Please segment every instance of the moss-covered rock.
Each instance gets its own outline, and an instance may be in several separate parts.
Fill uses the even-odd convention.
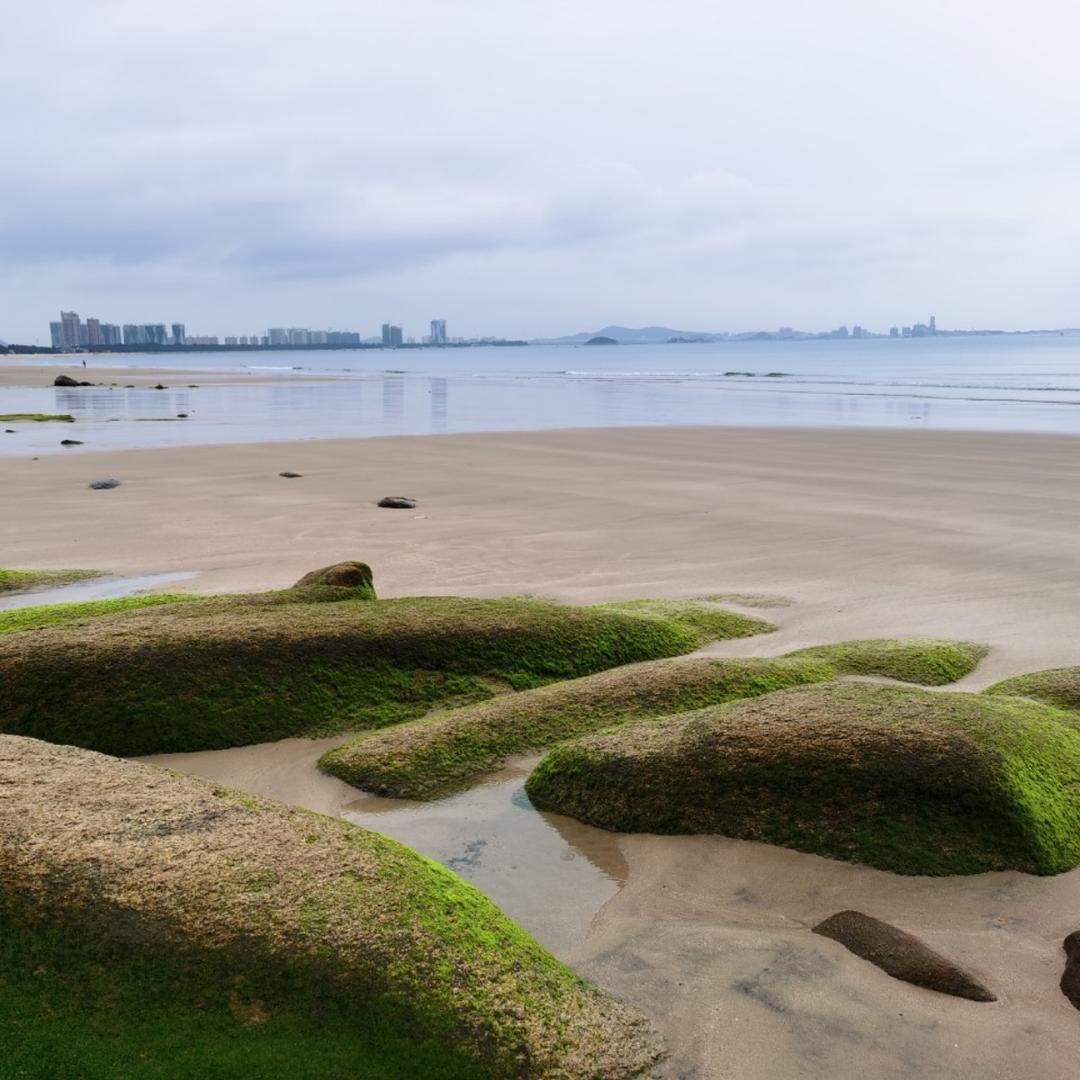
[[[984,693],[992,695],[1003,695],[1029,698],[1076,713],[1080,713],[1080,667],[1067,667],[1036,672],[1015,677],[1002,681],[986,689]]]
[[[0,730],[123,755],[230,747],[296,735],[318,735],[383,726],[417,717],[440,704],[463,704],[493,696],[493,684],[524,688],[638,661],[690,652],[710,636],[695,622],[603,608],[576,608],[524,600],[479,600],[442,597],[378,601],[342,599],[345,590],[325,585],[274,593],[185,600],[104,612],[67,604],[62,612],[30,608],[16,633],[0,634]],[[54,624],[34,626],[35,618]]]
[[[954,874],[1013,869],[1040,874],[1058,873],[1080,864],[1080,734],[1062,719],[1069,715],[1033,701],[981,694],[937,693],[868,684],[834,683],[781,692],[648,723],[639,723],[561,744],[543,759],[528,779],[527,792],[537,805],[609,829],[663,833],[712,833],[767,842],[902,873]]]
[[[42,1060],[34,1035],[78,1051],[76,1075],[83,1077],[147,1076],[358,1077],[494,1077],[623,1078],[637,1075],[657,1058],[656,1042],[642,1017],[588,985],[502,915],[482,894],[447,870],[386,838],[346,823],[233,793],[155,768],[23,738],[0,736],[0,773],[5,779],[0,814],[0,1013],[5,1063],[37,1070]]]
[[[358,598],[376,599],[371,568],[365,563],[353,561],[347,561],[331,565],[305,574],[293,588],[302,589],[321,586],[353,590],[358,594]]]
[[[776,629],[775,625],[767,621],[728,610],[710,598],[695,598],[691,599],[644,599],[621,601],[597,605],[598,610],[626,612],[642,616],[650,616],[663,620],[676,620],[697,630],[703,644],[718,639],[734,639],[772,632]]]
[[[987,646],[977,643],[936,639],[903,638],[856,640],[807,648],[787,654],[790,658],[803,658],[827,663],[843,674],[879,676],[922,685],[944,685],[955,681],[970,673],[987,654]]]
[[[683,660],[662,660],[627,666],[437,714],[363,736],[326,754],[319,763],[324,770],[362,789],[397,797],[429,799],[473,781],[511,755],[552,746],[564,740],[629,720],[660,716],[828,679],[835,673],[828,665],[809,660],[695,658]]]

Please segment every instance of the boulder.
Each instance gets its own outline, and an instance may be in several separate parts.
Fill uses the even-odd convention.
[[[996,1001],[996,997],[971,975],[922,943],[912,935],[878,919],[853,910],[845,910],[831,916],[813,928],[813,932],[840,943],[856,955],[874,964],[893,977],[920,987],[980,1002]]]
[[[301,478],[303,475],[292,471],[283,471],[279,473],[279,477],[288,478]]]
[[[394,496],[387,496],[379,500],[378,506],[384,508],[412,509],[416,507],[416,500],[410,497]]]
[[[1063,945],[1067,959],[1065,969],[1060,982],[1060,988],[1065,995],[1076,1008],[1080,1010],[1080,931],[1074,931],[1065,938]]]
[[[112,489],[120,486],[121,482],[117,479],[113,478],[107,478],[105,479],[95,480],[90,482],[89,487],[95,490],[103,490]]]
[[[72,446],[83,445],[83,442],[80,440],[68,439],[63,439],[60,444],[63,446]]]
[[[77,387],[81,384],[75,379],[66,375],[58,375],[54,380],[53,386],[58,387]]]
[[[316,586],[328,586],[342,588],[370,590],[374,595],[372,571],[367,564],[356,561],[345,561],[315,570],[306,574],[294,584],[294,588],[306,588]]]

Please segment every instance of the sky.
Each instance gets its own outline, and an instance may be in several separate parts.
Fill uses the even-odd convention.
[[[823,329],[856,322],[879,331],[936,315],[943,328],[1080,326],[1080,7],[1069,0],[914,0],[885,6],[858,0],[393,0],[152,0],[35,0],[4,11],[0,73],[0,340],[44,343],[61,307],[114,323],[185,321],[189,334],[251,334],[273,326],[352,329],[373,335],[388,320],[419,337],[436,316],[448,319],[450,335],[548,336],[622,325],[660,324],[688,330]]]

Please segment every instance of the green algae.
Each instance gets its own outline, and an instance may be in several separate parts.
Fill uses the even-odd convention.
[[[636,724],[561,744],[543,759],[526,782],[529,796],[537,805],[610,830],[667,833],[711,833],[771,843],[906,874],[965,874],[1008,869],[1054,875],[1080,864],[1080,737],[1061,710],[1017,698],[957,693],[932,693],[889,686],[836,683],[787,691],[647,723]]]
[[[359,738],[322,756],[319,767],[356,787],[395,797],[430,799],[466,785],[497,766],[508,756],[551,746],[569,738],[633,720],[685,711],[834,677],[832,668],[814,661],[745,659],[695,658],[632,665],[448,711]]]
[[[944,685],[955,681],[970,673],[987,654],[987,646],[977,643],[939,639],[912,638],[855,640],[812,647],[785,654],[791,658],[801,658],[828,663],[842,674],[877,676],[923,685]]]

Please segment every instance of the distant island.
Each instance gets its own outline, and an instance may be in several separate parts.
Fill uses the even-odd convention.
[[[980,329],[939,329],[934,316],[930,316],[926,323],[916,322],[909,326],[893,326],[885,333],[874,332],[858,324],[849,327],[845,325],[827,331],[809,332],[783,326],[776,330],[760,330],[740,332],[716,332],[692,331],[652,325],[638,328],[610,325],[597,330],[558,337],[533,339],[530,343],[538,345],[645,344],[676,344],[733,343],[763,341],[850,340],[999,335],[1038,334],[1063,334],[1080,332],[1077,328],[1063,328],[1020,330]]]

